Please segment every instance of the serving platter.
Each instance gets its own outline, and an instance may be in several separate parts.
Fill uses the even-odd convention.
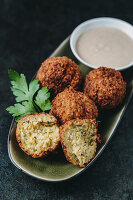
[[[106,111],[100,113],[99,118],[100,123],[97,132],[101,134],[101,142],[98,146],[96,155],[88,165],[84,168],[80,168],[69,163],[65,158],[61,151],[57,154],[49,155],[48,157],[35,159],[25,154],[20,148],[16,140],[16,133],[15,135],[16,128],[16,124],[13,118],[9,132],[8,141],[8,152],[10,159],[14,165],[25,173],[31,176],[41,180],[54,182],[67,180],[80,174],[89,168],[90,164],[91,166],[101,154],[107,145],[115,131],[123,115],[132,95],[133,91],[133,69],[132,67],[122,72],[124,79],[127,83],[127,89],[126,96],[124,100],[121,105],[114,109]],[[83,77],[92,69],[80,63],[74,56],[70,48],[70,39],[69,37],[61,43],[57,49],[53,52],[51,56],[66,56],[70,58],[76,62],[81,68]]]

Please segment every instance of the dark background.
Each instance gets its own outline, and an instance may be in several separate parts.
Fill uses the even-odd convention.
[[[85,173],[74,179],[63,183],[49,183],[40,181],[28,176],[15,168],[9,159],[7,151],[7,140],[8,132],[12,118],[5,110],[6,107],[14,103],[14,98],[9,87],[9,81],[7,73],[8,68],[14,69],[20,73],[24,73],[27,77],[30,80],[40,65],[67,36],[70,35],[74,28],[83,21],[96,17],[106,16],[119,18],[127,21],[133,25],[133,1],[117,0],[113,1],[109,0],[102,1],[98,0],[84,0],[80,1],[76,0],[67,1],[55,0],[1,0],[0,3],[0,200],[40,200],[44,199],[52,200],[56,199],[71,200],[75,199],[94,200],[102,200],[106,199],[111,200],[129,200],[133,199],[133,132],[132,128],[133,98],[131,101],[121,122],[110,143],[101,156]]]

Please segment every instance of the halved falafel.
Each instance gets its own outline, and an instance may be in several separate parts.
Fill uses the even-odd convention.
[[[59,129],[56,118],[54,116],[44,113],[33,113],[35,114],[30,114],[26,115],[19,120],[17,126],[16,133],[16,137],[20,147],[25,153],[35,158],[41,157],[46,155],[50,152],[55,151],[55,150],[58,146],[60,141],[59,134]]]
[[[84,89],[84,93],[94,101],[99,108],[104,109],[110,109],[115,107],[119,104],[121,103],[125,96],[126,90],[126,82],[124,81],[122,76],[120,72],[115,70],[115,69],[105,67],[101,67],[99,68],[91,71],[86,75]]]
[[[61,57],[53,57],[49,58],[43,62],[40,68],[37,73],[36,79],[38,79],[41,85],[41,86],[45,86],[49,88],[50,91],[52,96],[54,96],[58,93],[63,91],[66,87],[70,87],[71,85],[74,89],[78,89],[80,85],[82,77],[80,67],[73,61],[65,56]]]
[[[83,93],[78,91],[76,91],[71,87],[64,90],[64,91],[58,94],[57,95],[52,102],[52,105],[50,113],[56,117],[59,121],[62,124],[66,123],[65,122],[70,120],[79,118],[80,119],[96,119],[98,115],[98,111],[96,106],[94,102]]]
[[[60,128],[60,138],[63,150],[67,160],[73,164],[81,167],[85,167],[95,155],[97,146],[97,126],[95,122],[91,120],[86,119],[80,120],[82,119],[78,119],[76,120],[72,120],[67,122],[63,125]]]

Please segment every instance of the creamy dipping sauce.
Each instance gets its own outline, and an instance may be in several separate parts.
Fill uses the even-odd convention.
[[[78,39],[76,45],[77,52],[80,57],[86,62],[89,64],[97,67],[102,66],[114,68],[121,67],[125,65],[127,65],[133,62],[133,40],[125,33],[115,28],[99,27],[101,28],[96,28],[90,29],[83,33]]]

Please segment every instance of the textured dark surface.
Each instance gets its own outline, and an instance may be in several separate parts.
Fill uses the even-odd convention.
[[[118,1],[91,1],[86,0],[78,2],[79,1],[43,0],[18,0],[1,0],[0,3],[0,83],[0,200],[29,200],[44,199],[52,200],[56,199],[71,200],[76,199],[105,200],[103,199],[112,200],[129,200],[133,199],[133,113],[133,99],[132,99],[120,124],[114,136],[102,155],[85,173],[74,179],[67,182],[59,183],[52,183],[42,182],[22,173],[21,171],[14,167],[8,157],[7,146],[7,140],[8,132],[12,118],[5,110],[6,107],[14,103],[14,99],[9,87],[9,81],[7,73],[8,68],[11,68],[26,74],[29,81],[44,59],[48,57],[51,52],[68,36],[77,25],[86,20],[91,18],[103,16],[108,16],[120,18],[133,24],[133,1],[118,0]]]

